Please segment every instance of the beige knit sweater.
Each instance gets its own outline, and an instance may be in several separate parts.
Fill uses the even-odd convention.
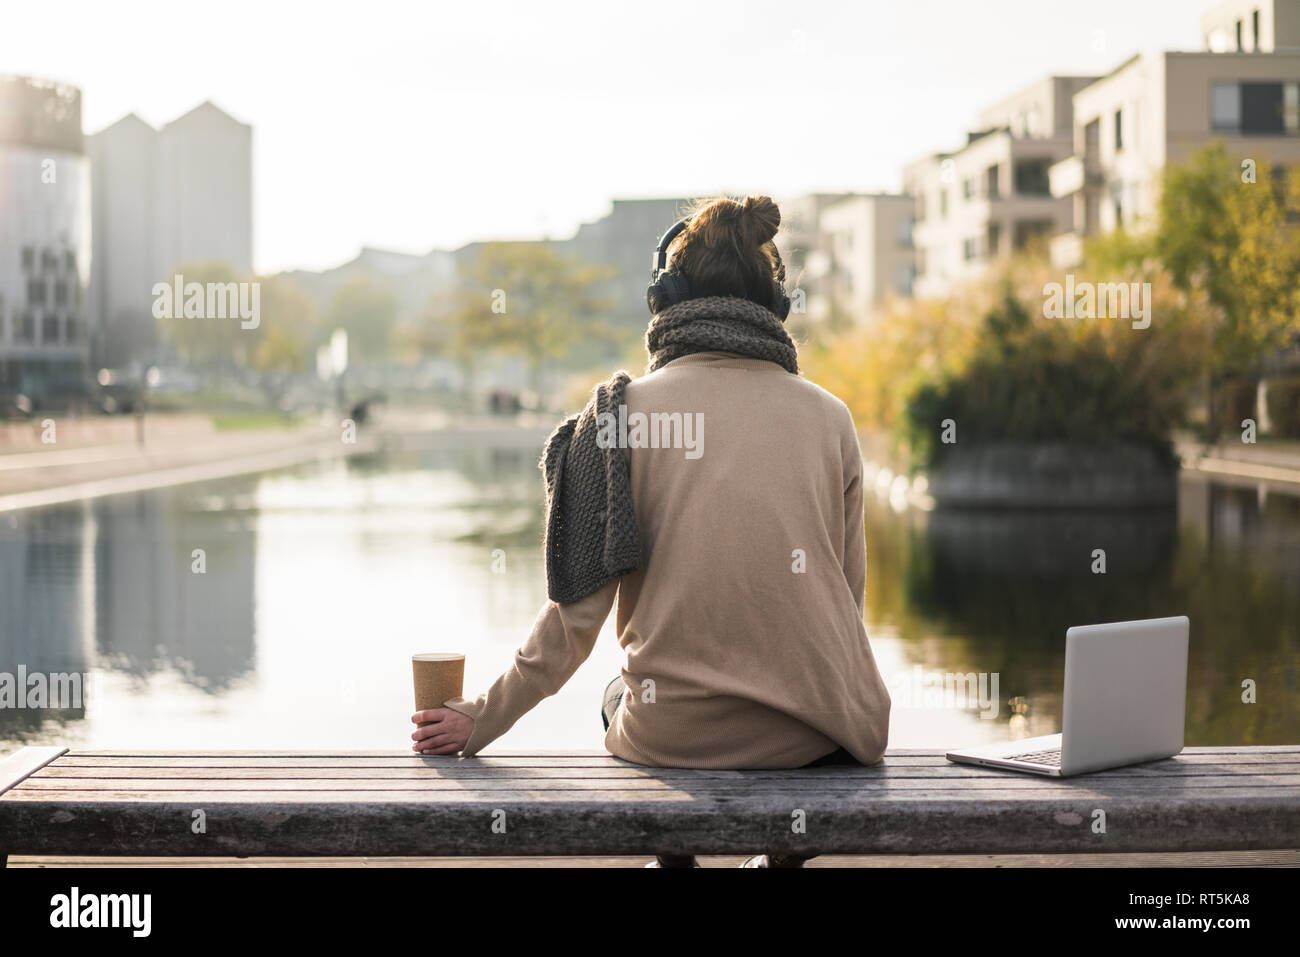
[[[604,741],[609,752],[638,764],[690,768],[789,768],[802,766],[842,746],[864,764],[879,761],[886,746],[890,699],[874,660],[863,622],[865,555],[861,453],[850,413],[840,399],[771,362],[714,352],[684,356],[627,386],[628,421],[637,413],[682,412],[704,426],[694,453],[681,448],[637,448],[629,441],[632,494],[645,560],[644,567],[571,604],[547,602],[509,669],[476,699],[454,698],[446,706],[476,719],[464,755],[473,755],[504,733],[541,699],[557,692],[587,657],[617,596],[617,637],[625,651],[623,703]]]

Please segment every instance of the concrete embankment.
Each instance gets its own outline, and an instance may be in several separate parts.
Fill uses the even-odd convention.
[[[1030,508],[1055,507],[1124,507],[1174,504],[1177,493],[1177,467],[1147,448],[1123,444],[1103,447],[1051,442],[1047,443],[1003,443],[954,448],[929,476],[929,491],[938,506]]]
[[[539,450],[554,423],[550,420],[449,420],[445,415],[396,415],[356,428],[354,434],[334,424],[222,432],[213,429],[209,420],[191,418],[181,421],[161,418],[146,423],[142,444],[129,438],[135,430],[122,420],[104,422],[87,421],[86,426],[56,429],[56,441],[44,445],[29,441],[8,443],[8,448],[22,449],[0,455],[0,512],[286,468],[311,461],[371,453],[387,449],[417,450],[458,447],[515,447]]]
[[[940,467],[924,475],[910,476],[905,460],[879,436],[863,435],[863,454],[879,490],[899,500],[929,508],[940,506],[1004,508],[1079,507],[1121,507],[1173,504],[1180,477],[1255,487],[1263,485],[1294,493],[1300,486],[1300,442],[1269,439],[1255,444],[1232,440],[1210,445],[1181,434],[1175,441],[1176,466],[1172,467],[1148,449],[1118,446],[1102,447],[1074,446],[1063,443],[1005,443],[951,450]]]
[[[1185,472],[1198,473],[1215,480],[1233,484],[1255,485],[1275,483],[1282,487],[1290,487],[1293,491],[1300,486],[1300,441],[1269,440],[1257,443],[1230,441],[1207,445],[1184,437],[1175,444]]]

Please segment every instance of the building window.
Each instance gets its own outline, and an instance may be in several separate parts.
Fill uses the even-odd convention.
[[[896,239],[897,243],[900,247],[909,248],[913,247],[913,223],[912,219],[902,218],[896,221]]]
[[[963,256],[966,261],[975,260],[978,256],[978,240],[975,238],[966,238],[963,244]]]
[[[1000,244],[1001,224],[997,222],[989,222],[987,229],[987,248],[990,256],[997,256],[1000,251]]]
[[[35,322],[33,316],[29,313],[23,315],[18,325],[17,334],[16,339],[21,342],[33,342],[35,338]]]
[[[30,278],[27,284],[27,300],[30,305],[44,305],[46,298],[46,285],[43,278]]]
[[[58,329],[59,325],[58,318],[52,315],[46,315],[42,322],[42,330],[41,337],[43,343],[56,343],[58,340]]]
[[[1214,83],[1211,88],[1211,130],[1237,131],[1241,126],[1240,91],[1237,83]]]
[[[1282,83],[1252,83],[1240,83],[1241,95],[1241,129],[1243,133],[1281,134],[1285,132],[1283,109],[1284,96]]]
[[[1243,51],[1243,21],[1239,19],[1235,21],[1236,50],[1239,52]]]
[[[70,343],[77,342],[80,333],[78,319],[74,316],[68,316],[65,321],[65,340]]]
[[[1018,161],[1014,164],[1013,171],[1014,190],[1017,195],[1030,196],[1045,196],[1050,195],[1049,160],[1040,159]]]
[[[1212,130],[1254,135],[1300,134],[1300,84],[1292,82],[1213,83],[1211,90],[1211,126]]]
[[[66,306],[68,297],[68,286],[66,280],[60,279],[54,283],[54,304],[57,306]]]
[[[972,198],[975,194],[974,181],[970,178],[963,179],[963,197],[968,200]]]
[[[66,250],[64,255],[65,267],[66,270],[71,273],[75,273],[77,268],[76,253],[70,250]]]
[[[1000,168],[997,163],[987,168],[986,173],[986,194],[991,199],[997,199],[1000,195],[999,176],[1000,178]]]
[[[941,189],[939,195],[939,215],[941,219],[945,219],[947,217],[948,209],[948,193],[947,189]]]
[[[1257,9],[1252,12],[1253,52],[1259,52],[1260,48],[1260,11]]]
[[[1114,133],[1115,151],[1118,152],[1123,149],[1123,110],[1116,110],[1114,114]]]
[[[52,272],[57,270],[57,256],[49,249],[42,251],[41,261],[42,271],[47,272]]]
[[[916,275],[916,271],[912,266],[899,267],[898,276],[897,289],[900,295],[905,296],[911,296]]]
[[[35,262],[35,252],[33,247],[29,246],[25,246],[22,250],[22,268],[24,272],[29,272],[33,271]]]

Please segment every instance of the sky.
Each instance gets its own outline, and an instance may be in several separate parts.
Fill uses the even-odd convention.
[[[1211,0],[926,0],[843,2],[708,0],[673,2],[383,2],[132,2],[0,0],[0,72],[36,76],[81,87],[85,132],[94,133],[130,112],[160,126],[208,99],[254,128],[254,259],[258,272],[337,266],[366,246],[420,253],[482,239],[568,237],[580,223],[604,216],[611,198],[762,192],[778,197],[813,191],[898,191],[905,162],[962,143],[981,109],[1046,74],[1103,74],[1140,50],[1199,48],[1199,18]]]

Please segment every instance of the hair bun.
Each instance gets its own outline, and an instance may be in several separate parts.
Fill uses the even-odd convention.
[[[743,244],[748,247],[758,247],[772,240],[777,233],[781,218],[779,207],[768,195],[746,196],[741,208],[741,230]]]

